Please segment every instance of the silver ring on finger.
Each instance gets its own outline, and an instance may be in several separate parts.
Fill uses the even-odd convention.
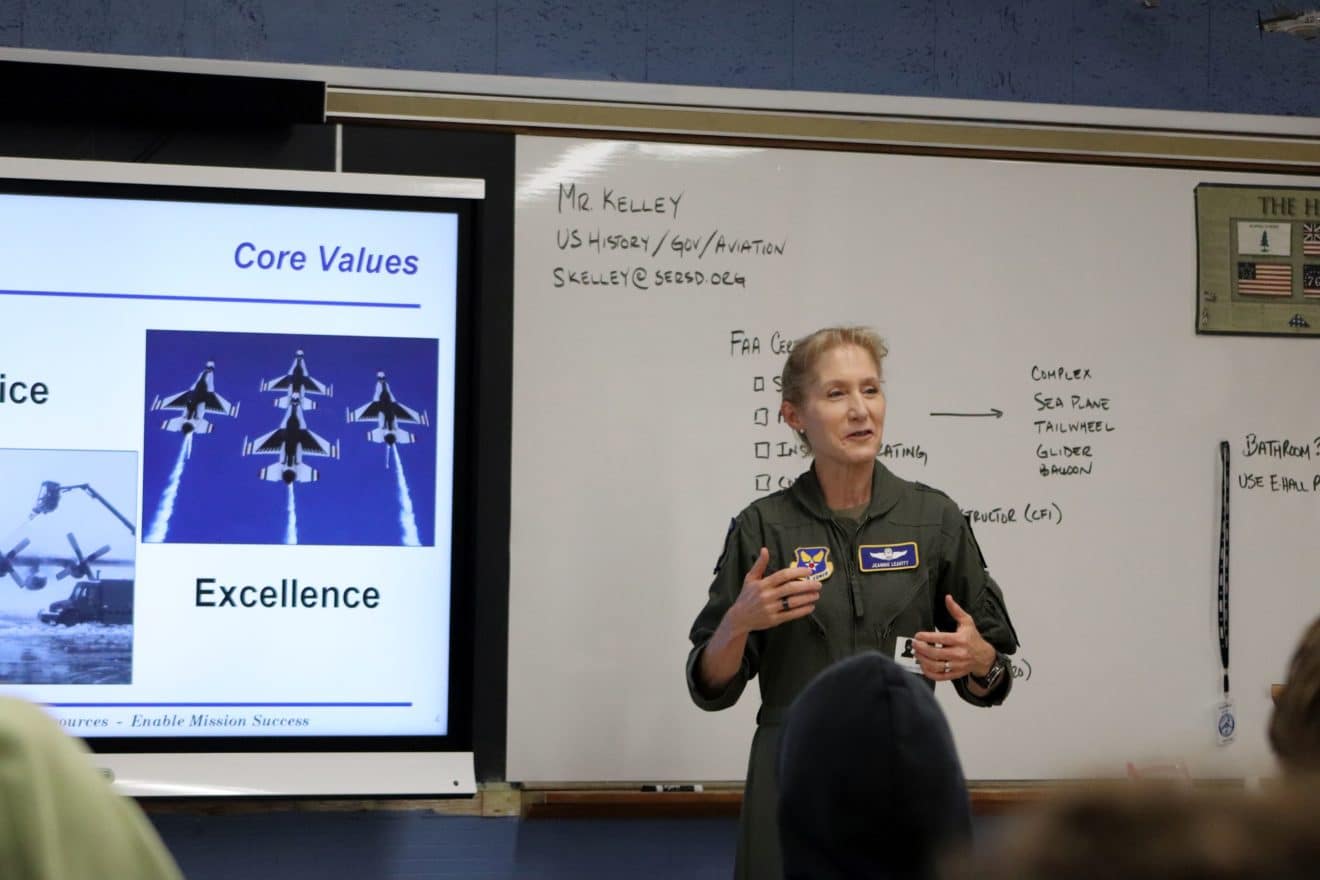
[[[948,674],[951,670],[951,664],[945,660],[943,668],[943,673]]]
[[[788,596],[781,596],[781,608],[784,613],[790,611],[790,604]]]

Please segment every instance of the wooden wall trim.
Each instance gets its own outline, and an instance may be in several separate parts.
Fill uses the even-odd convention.
[[[677,140],[840,149],[968,155],[981,157],[1260,171],[1295,174],[1320,171],[1320,139],[1302,136],[1252,135],[1095,126],[845,114],[744,110],[709,107],[495,97],[332,87],[327,88],[327,119],[332,122],[367,121],[458,127],[479,127],[525,133]]]

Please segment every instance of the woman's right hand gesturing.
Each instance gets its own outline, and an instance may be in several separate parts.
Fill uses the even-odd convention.
[[[769,559],[768,548],[762,547],[755,562],[744,578],[743,587],[728,614],[735,633],[746,633],[768,629],[808,615],[813,611],[820,595],[821,585],[819,581],[808,579],[812,569],[799,566],[791,566],[766,575]]]
[[[762,547],[754,564],[745,577],[741,591],[727,611],[702,653],[698,672],[700,684],[708,693],[714,693],[725,687],[738,672],[750,632],[769,629],[812,613],[820,595],[821,585],[819,581],[809,580],[810,569],[796,566],[785,568],[766,576],[769,559],[768,549]]]

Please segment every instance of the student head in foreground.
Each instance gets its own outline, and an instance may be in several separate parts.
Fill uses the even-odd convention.
[[[135,803],[117,794],[93,764],[84,745],[67,735],[43,710],[27,702],[0,696],[0,877],[9,880],[178,880],[182,876],[152,827]]]
[[[1291,658],[1286,682],[1275,704],[1269,727],[1270,744],[1287,774],[1320,774],[1320,616],[1309,625]]]
[[[971,836],[970,805],[965,781],[947,721],[929,688],[920,679],[877,652],[844,660],[816,678],[793,704],[784,727],[779,764],[779,823],[785,880],[859,880],[863,878],[932,878],[938,858],[965,845]]]

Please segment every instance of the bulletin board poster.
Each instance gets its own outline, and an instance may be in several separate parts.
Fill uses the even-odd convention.
[[[1320,189],[1200,184],[1195,188],[1197,247],[1196,329],[1198,333],[1320,336]]]

